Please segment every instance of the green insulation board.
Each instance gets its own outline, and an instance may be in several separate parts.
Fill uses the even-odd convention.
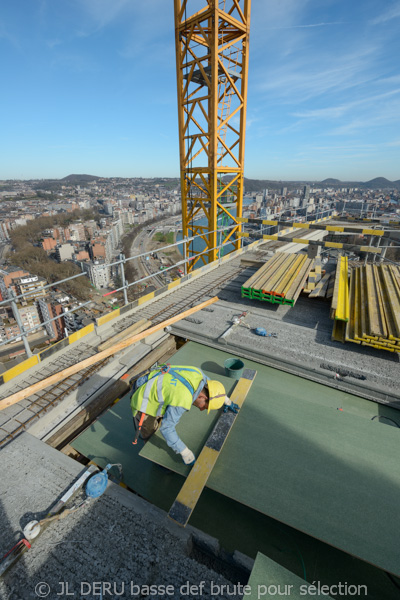
[[[279,597],[288,597],[294,600],[311,600],[311,598],[322,597],[328,600],[331,598],[328,594],[331,586],[325,585],[323,588],[321,583],[317,582],[313,583],[308,583],[288,570],[266,556],[259,552],[256,558],[247,586],[246,595],[243,597],[247,600],[260,600],[264,598]],[[338,586],[333,586],[332,588],[335,592]],[[349,590],[353,592],[353,587]]]
[[[257,370],[257,376],[244,405],[207,483],[209,488],[238,502],[392,573],[400,576],[400,556],[397,550],[400,515],[398,508],[400,493],[400,449],[398,427],[372,417],[386,414],[385,407],[325,386],[245,359],[245,367]],[[235,381],[224,376],[223,365],[229,354],[190,341],[175,354],[171,363],[199,366],[211,377],[217,378],[225,384],[228,394],[232,389]],[[179,421],[178,434],[197,456],[211,432],[216,415],[202,413],[194,408]],[[140,455],[184,476],[189,472],[179,457],[170,450],[158,433],[145,445]]]

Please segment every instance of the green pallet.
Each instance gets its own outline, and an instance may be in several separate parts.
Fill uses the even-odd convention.
[[[295,302],[295,300],[294,299],[290,299],[284,298],[284,300],[283,304],[286,305],[294,306]]]
[[[262,290],[252,289],[252,299],[264,300],[263,299],[263,294]]]

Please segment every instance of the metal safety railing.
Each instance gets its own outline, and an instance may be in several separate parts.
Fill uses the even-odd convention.
[[[204,233],[189,237],[185,237],[171,244],[126,258],[123,254],[119,254],[119,260],[106,264],[96,265],[100,269],[108,269],[115,266],[120,265],[122,286],[102,295],[106,297],[122,291],[124,296],[124,306],[129,303],[127,291],[131,287],[182,266],[186,276],[188,264],[193,260],[205,255],[211,250],[218,249],[221,258],[221,250],[224,246],[228,246],[237,243],[240,249],[242,242],[242,238],[234,239],[221,243],[214,248],[208,248],[192,257],[187,257],[187,247],[198,238],[204,238]],[[23,299],[34,300],[34,294],[44,290],[56,287],[63,283],[84,276],[88,273],[84,271],[75,275],[49,284],[22,294],[16,295],[13,289],[8,290],[9,298],[0,301],[0,307],[8,304],[11,308],[17,325],[21,332],[6,340],[0,341],[0,347],[17,340],[22,339],[27,356],[33,356],[29,345],[28,336],[35,331],[47,325],[81,309],[91,303],[91,300],[56,316],[45,320],[27,330],[22,322],[16,301]],[[147,275],[130,283],[127,282],[125,274],[125,265],[130,261],[139,259],[177,246],[183,246],[183,259],[175,264]],[[306,215],[306,221],[313,219],[317,220],[332,215],[332,209],[321,210],[311,215]],[[235,228],[239,225],[236,223],[230,226],[224,226],[208,233],[220,232]],[[277,227],[279,233],[280,225],[276,226],[267,226],[268,228]],[[384,248],[391,246],[380,246]]]
[[[83,276],[88,276],[86,271],[72,276],[46,285],[22,294],[17,295],[13,289],[8,289],[9,298],[0,301],[0,306],[10,305],[14,318],[19,329],[19,333],[0,342],[0,347],[15,341],[22,339],[27,356],[31,357],[33,354],[29,345],[28,336],[37,330],[42,328],[47,325],[81,309],[91,303],[91,301],[86,302],[74,308],[64,312],[52,318],[46,319],[42,321],[38,324],[26,329],[22,321],[17,305],[17,301],[23,299],[30,300],[34,300],[44,290],[56,287],[63,283],[70,281]],[[118,292],[123,291],[125,305],[129,303],[127,293],[127,289],[133,286],[178,267],[183,266],[185,274],[187,274],[187,266],[191,260],[209,252],[210,248],[192,257],[187,258],[187,246],[197,238],[203,237],[201,234],[190,237],[186,237],[181,240],[156,249],[157,253],[176,246],[183,245],[183,259],[171,266],[129,283],[126,281],[124,264],[132,260],[136,260],[144,257],[153,254],[154,250],[149,251],[127,258],[121,253],[119,260],[102,265],[97,266],[101,269],[108,269],[114,266],[120,265],[122,285],[121,287],[102,295],[105,297]],[[223,246],[235,243],[242,244],[240,239],[234,239],[226,242],[215,247],[221,249]],[[217,229],[217,232],[237,227],[239,225],[235,224],[234,225]]]

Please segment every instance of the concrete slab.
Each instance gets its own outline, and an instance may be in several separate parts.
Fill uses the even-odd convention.
[[[225,290],[218,295],[222,299],[215,305],[213,314],[201,312],[202,325],[183,320],[172,326],[171,330],[175,335],[217,348],[221,347],[217,340],[232,323],[232,318],[245,311],[249,313],[245,320],[246,326],[236,326],[227,338],[226,350],[271,366],[310,378],[336,388],[387,404],[400,407],[400,395],[398,383],[399,356],[351,344],[345,345],[331,341],[332,323],[329,317],[329,304],[300,298],[295,307],[268,305],[240,298],[240,290],[230,294]],[[254,332],[257,327],[264,327],[268,333],[276,333],[278,338],[257,336]],[[337,371],[349,374],[338,380],[334,377]]]
[[[211,568],[199,563],[191,557],[191,540],[196,530],[184,531],[168,520],[163,512],[114,484],[110,484],[104,495],[65,518],[50,525],[34,542],[31,547],[0,581],[0,597],[6,600],[23,600],[43,596],[53,598],[73,596],[77,598],[138,597],[163,597],[162,586],[171,586],[167,597],[178,600],[183,597],[201,597],[195,594],[185,593],[185,586],[198,586],[204,581],[201,598],[215,598],[211,586],[232,586],[231,582]],[[3,472],[0,484],[0,523],[2,534],[0,542],[0,556],[4,555],[21,537],[20,531],[31,519],[43,516],[56,500],[75,481],[83,466],[25,433],[2,451]],[[239,594],[222,593],[221,598],[241,598]],[[158,593],[145,587],[150,585],[158,586]]]

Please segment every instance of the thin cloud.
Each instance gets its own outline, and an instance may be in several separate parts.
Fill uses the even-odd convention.
[[[13,47],[19,50],[21,49],[21,45],[19,41],[16,37],[9,33],[9,32],[6,26],[1,22],[0,23],[0,39],[3,39],[10,43]]]
[[[265,80],[258,86],[261,92],[273,93],[282,98],[287,98],[288,103],[303,102],[330,93],[339,89],[345,90],[365,84],[376,78],[375,73],[370,73],[376,50],[374,46],[368,46],[351,53],[346,53],[335,57],[324,55],[315,56],[305,55],[284,65],[280,65],[276,68],[262,75],[257,75],[260,81]]]
[[[380,24],[385,23],[393,19],[400,17],[400,2],[397,2],[396,4],[386,11],[379,16],[372,20],[371,23],[372,25],[376,25]]]
[[[374,104],[378,101],[384,100],[400,93],[400,89],[396,89],[385,93],[374,95],[347,103],[336,106],[319,109],[305,111],[298,113],[293,113],[293,116],[297,118],[310,119],[317,119],[321,118],[325,119],[330,118],[338,118],[343,116],[347,112],[354,108],[359,107],[363,105]]]
[[[325,22],[312,24],[300,25],[295,25],[265,28],[268,30],[295,29],[300,28],[311,28],[329,26],[346,24],[346,22],[340,21],[338,22]]]

